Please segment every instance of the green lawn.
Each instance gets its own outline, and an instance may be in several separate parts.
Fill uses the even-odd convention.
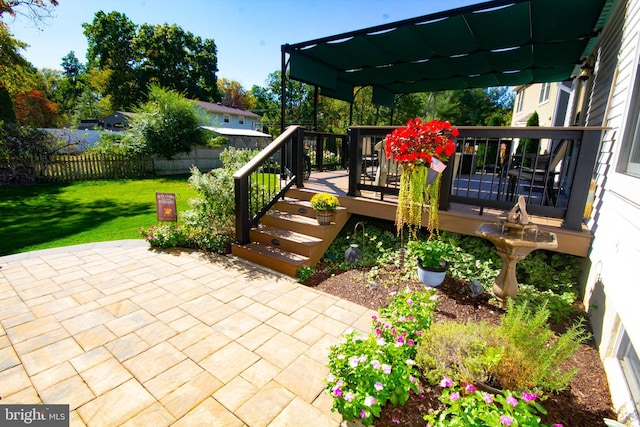
[[[156,192],[175,193],[178,213],[188,209],[188,200],[198,195],[187,183],[188,176],[183,176],[138,180],[96,181],[76,183],[4,188],[0,188],[0,228],[1,232],[0,245],[0,256],[41,249],[94,242],[141,238],[137,228],[157,224],[155,197]]]

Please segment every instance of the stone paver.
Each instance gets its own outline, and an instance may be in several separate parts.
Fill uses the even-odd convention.
[[[143,240],[100,243],[0,257],[0,391],[3,403],[69,403],[71,426],[134,426],[339,426],[341,417],[330,411],[331,398],[323,393],[328,347],[338,342],[346,330],[368,331],[373,311],[298,284],[294,280],[232,258],[203,256],[196,251],[150,251]]]

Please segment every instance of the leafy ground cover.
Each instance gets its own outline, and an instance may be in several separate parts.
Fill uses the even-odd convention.
[[[98,181],[30,186],[8,187],[0,188],[0,228],[3,232],[3,237],[0,241],[0,256],[41,249],[112,240],[141,238],[138,227],[150,226],[157,223],[155,200],[155,192],[175,193],[178,213],[188,208],[188,199],[196,197],[196,193],[187,183],[188,176],[182,175],[162,178],[135,180]]]

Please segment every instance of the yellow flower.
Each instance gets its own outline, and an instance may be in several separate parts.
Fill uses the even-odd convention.
[[[337,197],[333,195],[326,193],[317,193],[311,198],[310,202],[313,209],[317,211],[331,211],[339,206],[339,201]]]

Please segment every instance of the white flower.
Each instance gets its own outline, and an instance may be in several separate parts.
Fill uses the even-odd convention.
[[[328,374],[326,378],[327,382],[331,383],[335,381],[335,375],[331,374]]]
[[[406,362],[406,364],[410,366],[414,366],[415,365],[415,361],[411,359],[407,359]]]
[[[371,397],[372,396],[367,396],[364,400],[364,405],[368,407],[372,406],[376,402],[375,398]]]
[[[358,357],[354,356],[349,359],[349,366],[353,368],[357,367],[359,362],[358,359]]]
[[[382,367],[383,372],[386,374],[390,374],[391,372],[391,366],[389,365],[383,364]]]
[[[378,346],[382,346],[386,345],[386,341],[381,337],[377,339],[376,342]]]

